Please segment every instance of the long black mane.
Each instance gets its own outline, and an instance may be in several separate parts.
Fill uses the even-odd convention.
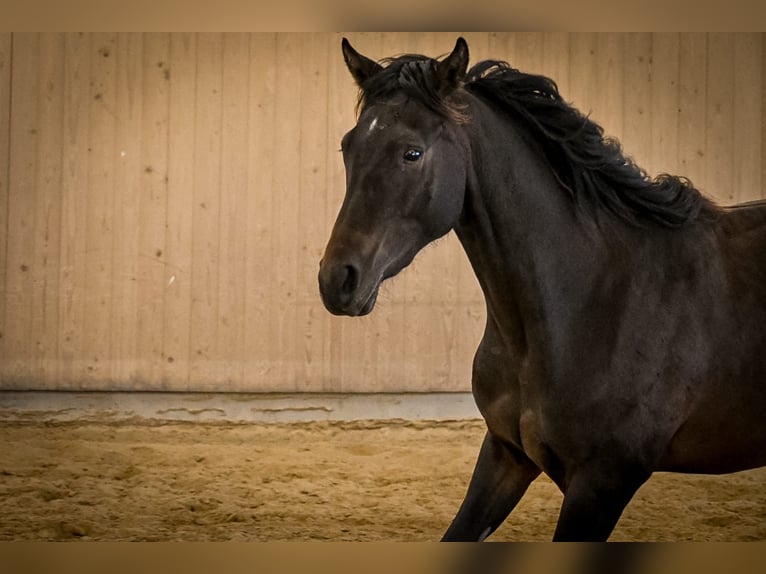
[[[466,90],[498,109],[511,114],[522,121],[539,141],[550,165],[560,183],[567,189],[578,206],[595,215],[602,207],[630,224],[642,226],[651,221],[664,226],[676,227],[702,219],[712,219],[720,211],[714,202],[702,195],[687,178],[666,174],[651,177],[629,157],[625,155],[619,142],[614,138],[605,136],[603,128],[562,98],[554,81],[546,76],[523,73],[503,61],[487,60],[477,64],[468,71],[464,86]],[[409,54],[381,61],[387,66],[367,82],[360,93],[359,106],[386,99],[398,92],[417,99],[436,113],[457,121],[465,121],[464,111],[453,98],[440,96],[435,72],[436,60],[422,56]]]
[[[624,154],[620,144],[616,139],[605,136],[603,128],[562,99],[554,81],[544,76],[523,73],[501,61],[484,61],[474,66],[468,73],[466,89],[476,95],[516,114],[539,135],[551,165],[560,180],[578,203],[604,207],[626,221],[638,226],[648,219],[667,226],[677,226],[702,218],[709,218],[718,211],[715,205],[698,191],[687,178],[662,173],[653,179],[629,157]]]

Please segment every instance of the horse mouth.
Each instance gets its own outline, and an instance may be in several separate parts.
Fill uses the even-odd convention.
[[[379,290],[379,283],[373,289],[370,295],[360,308],[359,312],[352,316],[363,316],[368,314],[374,309],[376,302]]]
[[[337,315],[345,315],[351,317],[359,317],[367,315],[372,312],[376,303],[379,290],[379,284],[376,284],[372,289],[366,298],[356,298],[345,305],[328,310]]]
[[[328,311],[334,315],[341,316],[359,317],[371,313],[375,306],[381,282],[377,282],[364,291],[358,290],[354,293],[347,293],[345,294],[334,289],[329,289],[320,279],[320,292],[323,304]]]

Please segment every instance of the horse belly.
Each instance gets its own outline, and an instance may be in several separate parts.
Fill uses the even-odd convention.
[[[712,396],[697,406],[671,439],[657,470],[712,474],[722,474],[766,466],[766,399],[762,396],[743,396],[738,400],[732,400],[731,395],[737,392],[730,388],[728,397],[724,391],[719,397]],[[766,383],[760,387],[766,388]]]
[[[682,428],[679,434],[675,436],[661,460],[657,470],[673,472],[708,474],[722,474],[736,472],[766,466],[766,444],[744,444],[737,442],[740,437],[721,435],[707,437],[696,431],[688,431]]]

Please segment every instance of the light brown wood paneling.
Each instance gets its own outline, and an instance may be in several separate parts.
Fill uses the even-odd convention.
[[[764,124],[763,117],[762,98],[764,87],[762,75],[762,67],[753,65],[759,58],[762,53],[762,35],[752,34],[735,34],[734,40],[733,127],[733,161],[729,169],[732,173],[732,202],[740,202],[755,198],[762,187],[762,173],[763,151],[762,131],[757,128]]]
[[[94,102],[90,85],[90,55],[93,37],[86,34],[67,34],[64,47],[63,146],[62,152],[63,170],[61,182],[61,219],[59,318],[59,384],[75,389],[83,380],[83,366],[86,360],[84,352],[91,350],[85,346],[85,316],[90,310],[85,297],[86,266],[87,192],[90,155],[89,133],[90,129],[89,111]],[[52,386],[51,374],[45,378]]]
[[[655,107],[652,97],[653,86],[652,67],[652,34],[628,33],[624,39],[623,84],[624,88],[622,116],[623,133],[615,134],[622,142],[625,153],[645,169],[650,170],[649,162],[652,156],[651,119],[652,112]],[[608,117],[602,121],[608,127]]]
[[[678,133],[678,162],[676,173],[687,177],[697,186],[702,189],[706,189],[706,124],[699,119],[705,117],[707,108],[707,35],[702,33],[681,34],[679,52],[679,104]]]
[[[192,203],[191,319],[190,360],[190,384],[193,388],[208,389],[211,381],[219,380],[222,365],[216,356],[219,325],[219,276],[220,254],[219,246],[220,218],[221,143],[223,34],[206,33],[196,35],[196,102],[194,122],[195,133],[193,163],[187,167],[193,174],[192,192],[189,199]]]
[[[144,127],[147,119],[167,112],[152,99],[153,93],[147,89],[146,46],[149,36],[134,34],[119,34],[114,43],[114,86],[113,107],[106,112],[114,115],[114,144],[108,152],[113,164],[113,226],[110,245],[113,268],[111,287],[111,356],[109,378],[114,381],[133,381],[151,364],[159,364],[145,345],[163,332],[158,327],[147,329],[145,316],[140,310],[152,305],[151,296],[145,291],[146,281],[147,251],[144,244],[153,216],[145,207],[145,195],[151,192],[151,173],[154,162],[147,161],[147,147],[156,148],[166,143],[154,133],[146,133]],[[96,93],[93,98],[105,97]]]
[[[8,271],[7,258],[8,227],[10,184],[9,179],[10,173],[10,143],[11,135],[10,124],[12,51],[12,33],[0,33],[0,295],[0,350],[0,360],[5,361],[10,357],[5,351],[8,340],[6,324],[6,311],[7,295],[6,279]]]
[[[679,117],[680,95],[679,69],[680,61],[680,35],[676,33],[653,33],[652,37],[651,74],[651,137],[650,142],[651,154],[647,159],[653,171],[671,173],[677,171],[679,146]]]
[[[269,359],[274,333],[270,328],[275,316],[269,297],[272,263],[270,248],[272,237],[272,204],[275,198],[272,192],[272,172],[275,160],[273,136],[277,122],[274,114],[276,99],[277,51],[277,34],[254,34],[250,40],[249,89],[249,121],[248,162],[250,166],[247,190],[247,212],[246,235],[243,239],[248,247],[245,263],[246,282],[245,303],[245,366],[248,380],[273,380],[277,378],[271,367],[277,364]]]
[[[4,335],[3,378],[10,383],[41,379],[39,373],[35,373],[35,357],[38,343],[31,325],[33,309],[33,276],[39,274],[39,269],[33,269],[35,253],[35,236],[44,236],[44,230],[35,229],[36,219],[39,127],[38,104],[44,83],[39,78],[41,61],[40,38],[37,34],[14,34],[11,89],[9,184],[7,204],[7,232],[5,265],[6,269]]]
[[[123,261],[114,259],[115,223],[115,209],[121,217],[123,207],[119,202],[125,189],[115,187],[119,146],[117,137],[119,125],[116,107],[122,95],[118,93],[118,61],[123,59],[118,54],[118,34],[93,34],[89,52],[91,77],[89,98],[92,102],[88,109],[89,120],[87,153],[88,157],[87,182],[82,191],[86,197],[86,217],[82,231],[85,235],[84,289],[84,314],[81,356],[82,366],[79,376],[85,387],[108,385],[116,381],[110,380],[117,362],[132,359],[115,353],[116,341],[114,308],[122,301],[115,301],[115,286],[135,278],[121,274]],[[137,227],[140,223],[132,215],[130,224]],[[120,314],[131,312],[122,307]],[[137,89],[134,83],[130,89]]]
[[[0,388],[276,391],[468,391],[472,358],[484,324],[484,303],[475,278],[453,234],[422,251],[413,266],[382,287],[376,312],[359,320],[332,316],[321,306],[316,279],[319,261],[344,194],[345,176],[338,142],[355,121],[356,88],[342,61],[339,42],[345,34],[361,52],[376,59],[406,52],[445,54],[453,48],[457,33],[104,34],[0,34]],[[564,97],[599,122],[650,175],[665,171],[684,175],[722,204],[764,197],[766,125],[764,87],[766,52],[762,34],[630,34],[466,32],[473,63],[486,58],[501,59],[522,70],[552,76]]]

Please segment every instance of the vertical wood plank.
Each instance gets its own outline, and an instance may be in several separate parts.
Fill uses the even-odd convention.
[[[32,280],[31,291],[28,295],[31,299],[32,311],[30,327],[30,341],[33,355],[29,368],[29,375],[33,380],[50,383],[58,377],[59,267],[60,263],[62,148],[63,96],[64,81],[63,72],[64,36],[60,34],[42,34],[40,38],[39,67],[40,89],[37,112],[37,135],[38,139],[35,181],[36,195],[34,229],[34,252],[31,258],[30,273]]]
[[[317,130],[321,129],[321,119],[312,115],[320,109],[313,105],[322,95],[322,82],[316,74],[325,54],[320,43],[312,47],[312,36],[305,34],[290,34],[277,41],[277,64],[279,68],[276,77],[276,94],[291,92],[291,97],[284,99],[278,96],[275,108],[277,127],[274,138],[276,148],[285,150],[287,154],[273,173],[274,190],[279,190],[272,206],[274,217],[272,222],[276,227],[276,242],[273,247],[276,261],[281,262],[274,287],[281,310],[279,317],[275,317],[279,335],[278,344],[286,360],[280,369],[282,381],[293,390],[305,389],[306,361],[309,354],[314,355],[307,345],[312,337],[307,304],[307,286],[314,283],[311,268],[316,269],[305,256],[292,257],[291,253],[308,254],[307,240],[311,225],[309,221],[314,215],[307,212],[310,188],[307,178],[311,178],[311,153],[308,146],[313,146],[320,155],[324,155]],[[296,119],[296,125],[290,126],[283,124],[279,118],[292,114]]]
[[[599,87],[597,83],[597,35],[593,33],[585,33],[580,32],[571,34],[570,39],[569,70],[569,95],[567,100],[573,103],[584,115],[588,115],[598,123],[603,121],[602,113],[597,107],[597,98]]]
[[[246,261],[245,338],[245,349],[247,360],[244,377],[249,385],[258,385],[264,380],[274,381],[273,367],[275,359],[270,353],[270,340],[273,336],[272,323],[275,314],[271,312],[270,289],[270,277],[274,262],[271,258],[270,242],[272,238],[272,204],[274,200],[271,185],[275,154],[272,140],[276,122],[274,113],[276,101],[276,72],[278,63],[276,57],[276,34],[264,33],[253,33],[250,38],[249,75],[249,120],[248,151],[249,175],[247,183]]]
[[[707,105],[706,101],[707,89],[707,36],[703,33],[681,34],[679,60],[679,123],[678,174],[690,179],[696,187],[704,193],[708,193],[706,175],[706,119]]]
[[[652,141],[651,133],[652,117],[652,103],[651,99],[652,91],[651,60],[652,54],[651,35],[643,33],[630,33],[625,35],[624,42],[625,56],[623,78],[624,85],[623,98],[623,131],[621,140],[626,155],[633,158],[637,165],[649,172],[651,171]]]
[[[519,69],[519,67],[515,51],[514,33],[510,32],[490,32],[488,39],[488,48],[491,59],[506,61],[511,67]]]
[[[193,169],[196,145],[196,97],[197,73],[196,35],[191,33],[171,34],[169,62],[165,70],[169,79],[167,222],[164,253],[167,275],[163,311],[163,344],[164,356],[162,380],[162,387],[183,391],[190,389],[189,380],[190,362],[193,254],[194,187],[195,182]]]
[[[83,351],[79,376],[84,388],[98,388],[102,385],[110,383],[113,332],[112,325],[112,282],[115,271],[113,257],[115,139],[117,119],[115,113],[117,101],[116,86],[116,64],[117,34],[104,34],[93,35],[90,56],[91,86],[90,101],[89,142],[87,150],[90,160],[88,164],[88,181],[86,191],[86,259],[83,271],[85,289],[84,296],[86,312],[83,327]]]
[[[298,390],[308,390],[314,381],[320,381],[324,376],[325,345],[329,332],[324,309],[320,301],[317,286],[317,269],[330,229],[327,214],[324,188],[327,176],[328,136],[328,69],[327,65],[329,37],[322,33],[304,34],[302,49],[302,115],[300,142],[299,199],[296,207],[298,212],[299,242],[297,254],[298,264],[296,292],[297,315],[296,336],[301,342],[302,361],[298,364],[296,379]]]
[[[707,180],[708,192],[725,205],[735,202],[732,168],[734,155],[734,92],[734,34],[724,33],[712,33],[708,35],[707,52],[707,109],[706,114]]]
[[[113,153],[114,204],[113,227],[111,233],[113,262],[111,331],[112,335],[111,356],[111,378],[118,384],[129,387],[131,382],[151,385],[149,380],[139,380],[139,373],[143,373],[146,357],[138,347],[140,339],[150,336],[140,330],[138,312],[142,300],[139,292],[140,273],[139,243],[144,233],[141,201],[145,184],[143,170],[145,166],[143,146],[152,144],[142,132],[144,97],[143,36],[139,33],[122,33],[117,36],[114,57],[116,64],[116,89],[114,97],[114,116],[116,120]]]
[[[66,35],[64,54],[64,71],[65,79],[63,137],[63,172],[61,184],[62,206],[60,260],[60,297],[59,312],[60,384],[65,388],[77,388],[81,383],[82,358],[86,351],[84,343],[84,328],[85,316],[89,311],[85,304],[85,282],[87,223],[87,195],[90,155],[87,150],[89,145],[91,93],[90,78],[91,34],[78,33]]]
[[[597,92],[594,100],[595,118],[601,123],[606,135],[615,137],[623,132],[623,105],[624,97],[623,86],[624,38],[622,34],[614,33],[598,33],[596,39],[595,55],[596,65],[596,80]]]
[[[41,88],[39,76],[40,35],[29,33],[14,33],[13,41],[12,82],[10,129],[10,150],[6,258],[6,305],[4,334],[7,357],[4,368],[4,379],[8,386],[21,386],[29,377],[32,358],[32,340],[30,326],[33,309],[31,294],[33,287],[32,272],[35,238],[35,208],[37,201],[37,171],[39,136],[38,102]]]
[[[142,34],[143,47],[141,56],[137,58],[141,73],[140,95],[142,103],[140,130],[141,147],[137,215],[138,240],[137,245],[136,285],[138,306],[135,311],[136,328],[135,349],[140,361],[135,366],[135,379],[152,388],[160,388],[165,357],[163,346],[163,323],[159,319],[163,314],[165,294],[168,284],[166,245],[165,246],[168,200],[168,152],[169,131],[168,116],[169,94],[169,36],[162,33]]]
[[[652,38],[652,92],[651,96],[652,108],[651,126],[652,140],[650,163],[652,174],[663,173],[677,173],[678,169],[679,99],[679,35],[675,33],[653,33]]]
[[[6,322],[6,301],[8,292],[6,283],[9,200],[10,141],[11,133],[10,117],[11,111],[11,87],[12,51],[13,33],[0,33],[0,378],[5,374],[5,366],[10,358],[6,350],[7,335]]]
[[[737,203],[758,198],[762,187],[761,176],[761,166],[763,157],[761,135],[763,120],[762,99],[753,96],[763,93],[763,79],[761,75],[762,69],[760,58],[762,53],[761,34],[755,33],[737,33],[734,38],[733,142],[735,146],[732,167],[733,174],[732,191],[732,200]]]
[[[534,32],[518,32],[513,35],[514,52],[518,63],[517,67],[525,72],[533,74],[540,74],[542,68],[544,53],[544,38],[540,33]]]
[[[192,248],[193,252],[192,268],[190,386],[197,389],[209,389],[214,384],[217,374],[216,358],[219,316],[218,278],[220,263],[219,228],[220,216],[222,100],[222,68],[223,46],[221,34],[206,33],[197,35],[196,57],[197,61],[195,127],[196,132],[193,167],[194,175]]]
[[[269,345],[271,357],[280,356],[282,360],[275,362],[275,382],[290,390],[295,390],[297,364],[301,359],[301,345],[294,335],[297,316],[295,293],[298,278],[296,260],[293,254],[297,248],[299,231],[296,208],[298,200],[299,174],[296,168],[300,152],[300,123],[302,119],[301,34],[288,33],[277,36],[276,84],[275,123],[272,141],[277,160],[274,165],[271,186],[273,196],[271,218],[272,229],[271,256],[273,268],[270,274],[270,305],[269,310],[271,334]]]
[[[491,56],[489,52],[489,32],[462,32],[458,34],[465,39],[469,48],[469,68],[479,62],[490,58]],[[453,35],[453,40],[456,39],[456,35]]]
[[[216,360],[223,363],[218,377],[219,383],[228,389],[241,389],[244,377],[245,277],[247,183],[248,179],[247,148],[249,126],[246,120],[249,107],[249,70],[248,61],[250,53],[249,36],[245,34],[225,34],[223,40],[223,110],[222,115],[220,229],[219,306],[219,329],[217,344]]]
[[[571,34],[562,32],[548,32],[543,34],[543,56],[541,73],[554,80],[562,97],[568,102],[572,101],[570,78],[570,56]]]

